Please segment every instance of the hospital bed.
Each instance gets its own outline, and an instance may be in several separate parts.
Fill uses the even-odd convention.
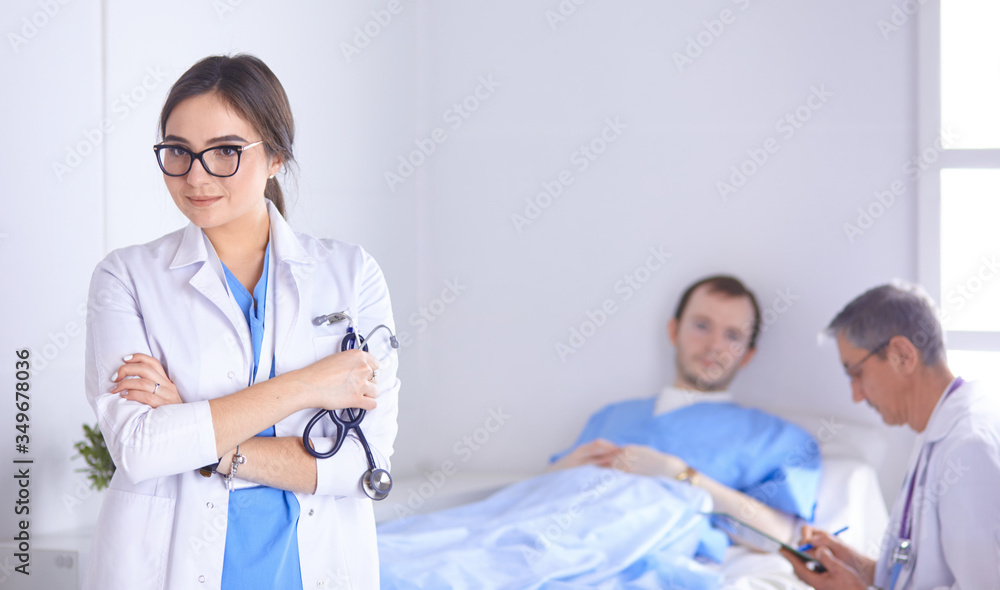
[[[846,525],[851,527],[839,537],[860,551],[874,557],[888,519],[885,502],[879,485],[877,473],[868,458],[880,460],[884,449],[876,427],[845,423],[833,437],[818,436],[823,457],[823,468],[814,525],[832,532]],[[397,478],[392,493],[386,500],[375,504],[376,521],[382,522],[409,515],[426,513],[478,501],[507,485],[530,477],[538,473],[490,473],[461,471],[460,465],[459,470],[442,478],[442,473]],[[781,555],[757,552],[741,546],[729,546],[722,564],[708,563],[704,565],[721,573],[724,581],[721,588],[725,590],[799,590],[809,588],[795,578],[789,565]],[[818,420],[807,417],[792,418],[813,433],[822,428]]]

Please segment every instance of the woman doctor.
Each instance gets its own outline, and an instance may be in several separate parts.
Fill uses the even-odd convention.
[[[386,345],[379,357],[357,349],[340,352],[348,321],[314,326],[313,318],[339,311],[349,315],[364,334],[381,323],[393,328],[389,294],[379,266],[362,247],[293,232],[284,219],[282,192],[275,175],[292,162],[293,121],[285,91],[268,67],[254,56],[210,57],[195,64],[173,85],[160,116],[161,143],[154,147],[170,196],[191,224],[149,243],[113,251],[97,266],[91,284],[87,323],[86,391],[117,469],[102,506],[86,575],[85,588],[175,589],[206,588],[378,588],[378,570],[373,511],[359,482],[369,463],[353,433],[332,458],[316,460],[303,447],[302,429],[317,409],[361,408],[368,412],[361,426],[378,467],[387,469],[396,430],[398,380],[395,353]],[[320,452],[330,449],[337,428],[326,418],[312,432],[311,445]]]

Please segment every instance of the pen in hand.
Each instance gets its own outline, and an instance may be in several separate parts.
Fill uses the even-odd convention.
[[[798,551],[803,552],[813,549],[814,545],[811,543],[806,543],[798,548]],[[845,526],[833,533],[832,532],[832,536],[837,536],[842,533],[846,531],[850,526]]]

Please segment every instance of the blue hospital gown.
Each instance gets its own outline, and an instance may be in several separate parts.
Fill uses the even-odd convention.
[[[665,453],[676,455],[695,469],[727,486],[751,496],[772,507],[811,522],[814,516],[821,466],[818,443],[805,430],[773,415],[732,403],[696,403],[654,417],[655,397],[616,403],[603,408],[591,417],[577,441],[571,448],[552,457],[553,462],[582,444],[602,437],[618,445],[636,444],[648,446]]]

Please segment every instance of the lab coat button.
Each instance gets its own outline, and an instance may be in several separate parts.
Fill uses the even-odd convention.
[[[318,588],[322,588],[326,586],[325,580],[322,579],[317,582],[317,586]]]
[[[214,504],[211,502],[207,502],[206,506],[209,510],[210,509],[214,508]]]
[[[235,374],[234,372],[230,371],[227,376],[230,380],[234,378]]]
[[[310,509],[308,513],[308,516],[313,516],[315,511],[314,509]]]
[[[200,583],[204,583],[206,578],[204,577],[206,576],[203,575],[199,576],[198,580]]]

